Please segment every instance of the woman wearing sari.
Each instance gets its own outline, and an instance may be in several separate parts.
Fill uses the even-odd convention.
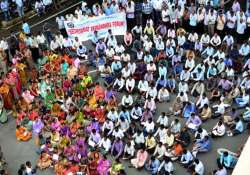
[[[105,116],[106,112],[106,111],[104,107],[102,106],[99,107],[95,110],[93,112],[93,117],[94,117],[99,121],[97,122],[104,123],[106,119],[106,114]]]
[[[110,160],[109,161],[105,155],[99,160],[97,168],[97,170],[99,174],[100,175],[109,175],[109,170],[111,166],[112,162]]]
[[[62,137],[59,144],[59,148],[64,150],[67,146],[71,144],[71,142],[70,137],[69,137],[66,135]]]
[[[112,89],[110,86],[105,92],[105,96],[104,101],[107,102],[112,99],[115,98],[116,98],[116,94]]]
[[[60,67],[61,76],[62,75],[66,75],[68,71],[69,67],[69,66],[68,62],[67,62],[63,60],[62,61]]]
[[[29,88],[30,94],[34,96],[34,97],[38,97],[39,96],[38,91],[38,83],[36,82],[32,82]]]
[[[38,145],[39,145],[39,135],[41,132],[44,126],[44,125],[43,121],[39,118],[37,118],[33,123],[32,129],[33,127],[33,133],[35,137],[35,144]]]
[[[0,123],[2,123],[2,124],[7,122],[8,121],[8,117],[5,107],[4,109],[4,104],[0,96]]]
[[[16,65],[16,69],[17,68],[20,79],[22,86],[24,86],[24,88],[27,84],[28,80],[27,76],[26,71],[27,66],[25,64],[21,63],[17,63]]]
[[[52,109],[52,106],[54,102],[55,98],[54,93],[53,93],[49,90],[48,89],[45,97],[45,101],[44,101],[46,106],[48,109]]]
[[[115,162],[114,160],[110,169],[110,175],[119,175],[119,173],[125,169],[124,165],[118,160],[120,159],[116,159]]]
[[[59,132],[54,130],[54,132],[53,130],[50,137],[50,141],[53,147],[57,147],[57,145],[58,145],[60,140],[60,136]]]
[[[29,141],[27,140],[31,139],[32,135],[32,133],[28,131],[25,127],[18,125],[17,124],[16,131],[16,137],[18,141]]]
[[[133,167],[138,168],[142,168],[145,164],[146,161],[148,157],[148,153],[145,149],[141,148],[143,149],[138,150],[136,157],[133,159],[131,159],[131,163]]]
[[[78,70],[75,66],[71,65],[68,70],[67,74],[67,78],[70,80],[72,80],[74,77],[75,76],[77,75]]]
[[[90,151],[89,158],[89,164],[88,162],[89,171],[90,175],[99,175],[97,170],[99,159],[100,161],[100,153],[97,151],[92,151],[91,153]]]
[[[19,97],[21,93],[22,86],[21,85],[21,80],[20,82],[18,74],[15,69],[12,69],[14,70],[7,75],[7,79],[5,79],[6,83],[11,86],[10,87],[10,88],[14,98],[17,99],[19,99]]]
[[[109,100],[107,105],[106,106],[106,110],[109,111],[112,109],[118,110],[116,109],[118,109],[118,105],[117,102],[116,97],[112,96]]]
[[[0,95],[2,96],[3,102],[3,107],[6,109],[13,109],[13,97],[10,91],[10,85],[8,85],[8,84],[4,82],[0,88]]]
[[[49,83],[49,80],[48,79],[44,79],[46,80],[43,80],[38,84],[39,90],[40,93],[39,93],[42,98],[45,98],[47,94],[47,90],[52,88],[50,87]]]
[[[105,95],[105,92],[102,86],[97,82],[95,86],[93,95],[95,96],[97,100],[102,99],[104,99]]]
[[[43,170],[50,167],[52,164],[52,158],[48,153],[44,152],[42,152],[38,160],[37,164],[38,168],[41,168],[39,169]]]

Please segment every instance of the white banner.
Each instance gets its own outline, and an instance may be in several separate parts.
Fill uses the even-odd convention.
[[[107,34],[108,30],[111,29],[113,34],[116,35],[124,35],[126,32],[127,28],[126,17],[125,13],[116,13],[118,14],[108,15],[110,16],[93,17],[83,21],[76,22],[66,21],[64,22],[67,33],[70,37],[78,37],[80,41],[85,41],[89,40],[93,37],[94,33],[94,31],[98,31],[98,35],[100,38],[104,38]]]

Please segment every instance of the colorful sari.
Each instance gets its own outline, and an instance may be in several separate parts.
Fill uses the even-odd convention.
[[[111,161],[107,159],[103,159],[105,158],[101,159],[98,163],[97,170],[99,174],[100,175],[109,175],[109,170],[111,166]]]
[[[11,93],[10,92],[10,86],[8,84],[4,83],[0,88],[0,93],[3,99],[4,107],[6,109],[11,109],[13,108],[12,104],[13,106],[13,97]]]
[[[26,128],[22,126],[18,126],[16,129],[16,136],[17,140],[22,141],[29,141],[27,140],[31,139],[32,135],[32,133],[28,131],[27,130]]]

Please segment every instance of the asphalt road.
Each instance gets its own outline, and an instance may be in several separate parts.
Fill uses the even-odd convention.
[[[22,142],[17,142],[15,136],[15,120],[10,117],[8,124],[0,124],[0,143],[3,152],[8,164],[7,169],[11,175],[17,174],[17,171],[20,165],[21,164],[28,160],[32,162],[34,166],[38,157],[35,151],[36,151],[36,147],[33,139],[26,143]],[[250,133],[246,132],[238,136],[231,137],[225,136],[223,138],[213,139],[213,145],[212,150],[208,153],[198,154],[198,158],[203,162],[206,168],[206,175],[217,167],[216,164],[216,158],[218,157],[217,150],[219,148],[226,148],[234,152],[238,150],[241,145],[245,143]],[[171,102],[169,103],[157,104],[157,114],[155,115],[156,119],[160,113],[169,109]],[[144,174],[148,174],[144,170],[138,171],[132,168],[128,168],[129,163],[125,160],[126,170],[127,174],[137,174],[139,175]],[[185,175],[189,173],[177,163],[175,163],[175,175]],[[218,120],[210,120],[203,124],[205,129],[210,130],[215,124]],[[47,21],[51,26],[52,28],[56,30],[57,26],[55,22],[55,17]],[[46,170],[42,172],[38,171],[38,175],[50,175],[54,174],[52,170]],[[33,33],[40,30],[43,24],[41,24],[31,29]],[[176,94],[171,94],[171,99],[173,99]],[[86,43],[87,47],[89,47],[91,43]],[[185,123],[184,119],[181,119],[182,123]],[[96,73],[91,74],[96,77]],[[42,19],[37,19],[35,20],[39,21]],[[94,68],[90,68],[90,70],[94,70]],[[100,80],[97,76],[96,80]],[[175,118],[171,118],[171,122],[172,120]]]

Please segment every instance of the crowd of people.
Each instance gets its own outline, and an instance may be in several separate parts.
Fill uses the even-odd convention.
[[[124,164],[125,160],[134,168],[139,170],[143,168],[151,174],[164,174],[170,175],[175,173],[174,160],[194,175],[205,175],[205,165],[197,156],[211,151],[213,140],[242,134],[248,127],[250,119],[249,93],[250,87],[250,48],[249,44],[250,22],[250,11],[243,12],[239,3],[235,0],[230,10],[226,11],[219,1],[198,1],[196,5],[190,1],[180,0],[176,1],[154,0],[145,0],[141,3],[133,0],[104,0],[99,4],[95,4],[91,9],[84,1],[81,7],[77,7],[75,13],[57,17],[59,32],[55,33],[45,27],[42,32],[32,33],[28,23],[23,21],[22,30],[18,35],[12,34],[8,43],[4,38],[0,42],[0,59],[1,70],[0,91],[3,108],[11,111],[16,120],[16,137],[18,141],[27,142],[33,137],[37,146],[36,152],[39,156],[36,167],[42,170],[53,167],[54,172],[59,175],[63,174],[118,175],[127,174]],[[96,30],[88,46],[77,37],[72,38],[67,35],[64,24],[65,20],[69,21],[82,20],[102,15],[109,15],[123,11],[126,15],[128,31],[121,37],[113,35],[112,29],[108,30],[106,38],[100,38]],[[218,156],[218,168],[210,173],[216,175],[226,175],[229,169],[234,167],[240,154],[234,155],[225,151]],[[20,168],[19,174],[32,174],[36,172],[29,161]],[[205,129],[206,122],[212,119],[217,120],[216,125],[209,129]],[[94,77],[88,73],[88,68],[96,68],[98,75]],[[6,122],[6,115],[0,115],[0,121],[3,116]]]
[[[32,10],[35,10],[40,17],[42,15],[53,5],[55,9],[60,4],[56,1],[58,0],[51,1],[53,0],[25,0],[27,1],[19,0],[1,0],[0,3],[0,10],[2,15],[1,16],[1,20],[8,21],[9,21],[17,17],[25,17],[25,12],[28,12]]]

